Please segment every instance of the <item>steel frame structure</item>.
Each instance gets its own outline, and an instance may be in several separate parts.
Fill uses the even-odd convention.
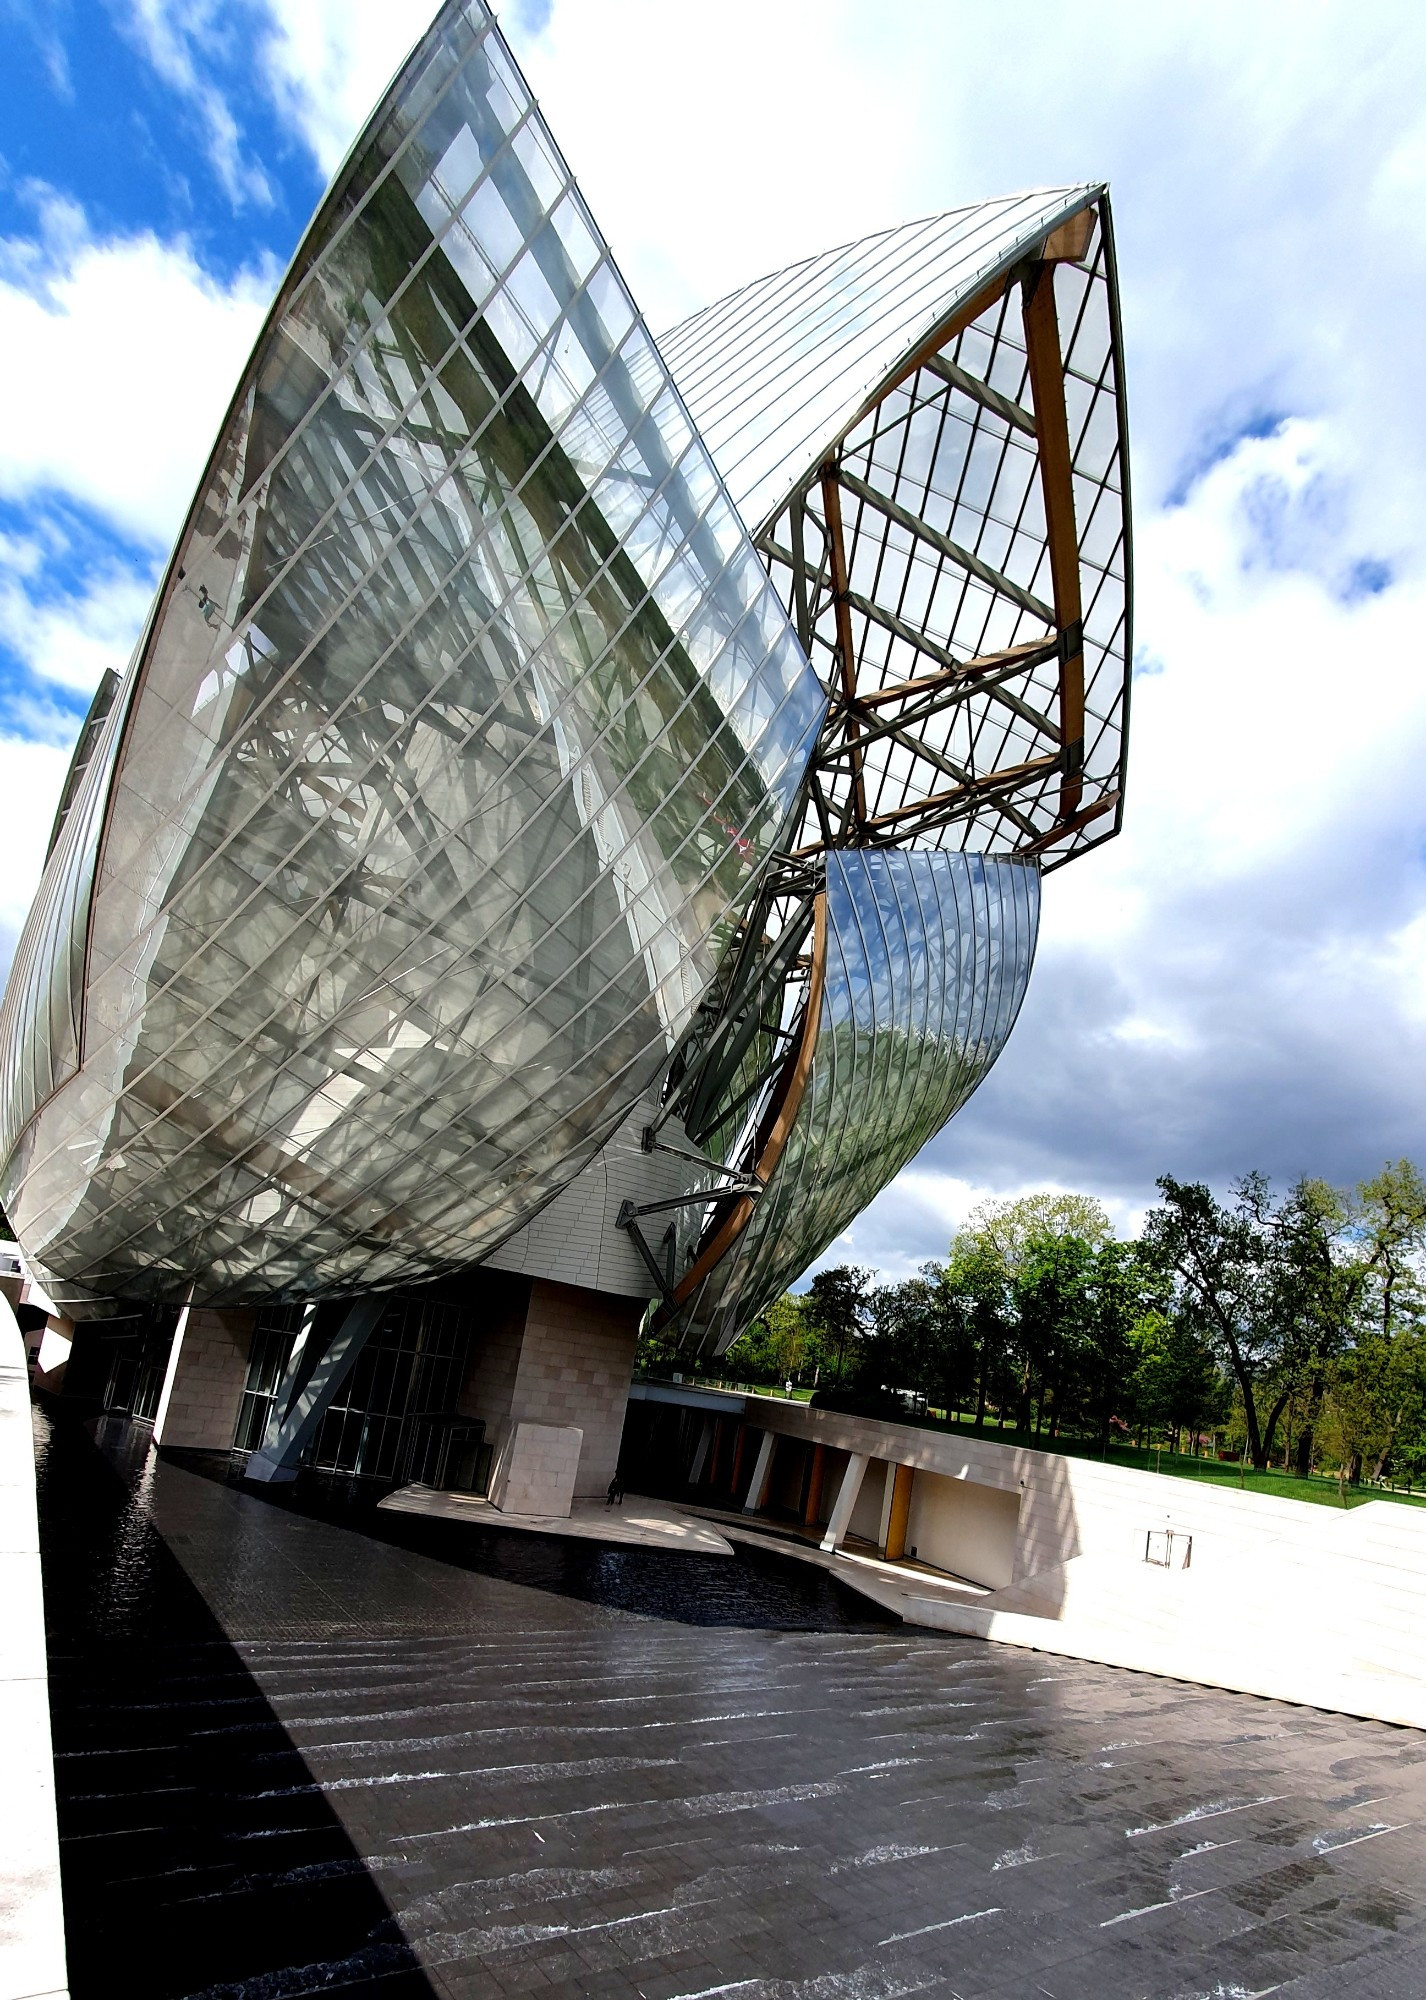
[[[654,1148],[680,1125],[708,1165],[702,1184],[675,1204],[627,1205],[620,1221],[634,1234],[659,1292],[658,1324],[680,1326],[693,1344],[708,1333],[693,1310],[701,1285],[736,1244],[773,1179],[812,1072],[825,984],[825,856],[837,850],[954,847],[1015,856],[1049,872],[1120,831],[1131,622],[1126,433],[1112,228],[1106,189],[1077,189],[1031,244],[1020,244],[989,277],[951,300],[886,371],[785,494],[749,528],[829,697],[828,712],[805,782],[801,823],[746,918],[737,948],[677,1057],[645,1143]],[[979,443],[993,450],[999,466],[986,503],[964,509],[976,531],[958,538],[936,521],[932,477],[906,479],[907,463],[939,465],[948,425],[969,430],[949,517],[955,521]],[[1040,545],[1027,577],[985,552],[1001,473],[1011,453],[1028,462],[1012,529]],[[1091,588],[1116,570],[1122,586],[1116,621],[1096,634],[1096,710],[1086,705],[1086,569]],[[1106,496],[1115,515],[1116,549],[1098,571],[1082,563],[1082,545]],[[1099,463],[1083,449],[1098,397],[1109,395],[1114,415],[1113,450]],[[1104,309],[1096,369],[1085,371],[1083,333],[1097,287]],[[676,1208],[679,1220],[651,1245],[642,1223]],[[934,442],[916,454],[912,438],[934,428]],[[678,366],[679,333],[665,344]],[[1071,434],[1071,389],[1080,422]],[[953,642],[968,629],[981,643]]]

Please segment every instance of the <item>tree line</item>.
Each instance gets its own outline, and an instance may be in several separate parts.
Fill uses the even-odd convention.
[[[984,1204],[954,1236],[947,1256],[900,1283],[878,1284],[866,1269],[843,1265],[817,1273],[804,1294],[787,1293],[742,1335],[723,1364],[739,1381],[814,1386],[826,1400],[904,1414],[908,1398],[977,1425],[1050,1440],[1073,1437],[1095,1441],[1231,1442],[1256,1469],[1333,1467],[1347,1481],[1426,1475],[1426,1179],[1405,1159],[1349,1192],[1306,1176],[1278,1196],[1262,1174],[1248,1173],[1220,1201],[1208,1187],[1164,1176],[1138,1239],[1118,1240],[1100,1203],[1085,1194],[1048,1193]]]

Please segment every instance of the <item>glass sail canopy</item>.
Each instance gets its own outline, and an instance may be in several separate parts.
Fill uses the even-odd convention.
[[[316,215],[242,378],[130,669],[88,717],[0,1017],[0,1197],[56,1300],[305,1298],[388,1287],[479,1264],[591,1165],[638,1105],[651,1106],[644,1144],[681,1156],[684,1193],[618,1211],[649,1270],[663,1321],[717,1349],[820,1252],[976,1088],[1010,1033],[1032,961],[1041,877],[1119,830],[1131,643],[1131,569],[1122,357],[1109,194],[1097,184],[1031,191],[884,231],[756,281],[653,344],[483,1],[448,1],[385,97]]]
[[[216,1301],[383,1286],[475,1262],[577,1173],[666,1064],[793,813],[826,701],[713,464],[484,5],[445,5],[354,149],[304,240],[235,397],[125,684],[90,740],[13,972],[0,1025],[0,1192],[24,1244],[60,1300],[119,1294]]]
[[[667,334],[661,347],[835,705],[816,760],[795,850],[907,844],[1040,854],[1049,870],[1118,831],[1122,806],[1131,614],[1127,444],[1112,226],[1107,190],[1090,184],[983,202],[844,246],[750,285]]]
[[[747,286],[667,335],[662,346],[831,699],[793,839],[744,927],[730,970],[670,1080],[661,1123],[678,1124],[714,1165],[673,1227],[630,1216],[660,1294],[660,1319],[720,1350],[769,1296],[805,1268],[941,1125],[998,1054],[1025,987],[1038,907],[1038,877],[1115,834],[1122,809],[1131,612],[1126,440],[1112,227],[1107,190],[1088,184],[987,201],[846,245]],[[944,950],[946,895],[976,879],[985,928],[951,926],[984,947]],[[906,1028],[934,959],[946,988],[930,1039]],[[996,1032],[967,1038],[965,1013],[987,975],[999,994]],[[954,857],[966,876],[936,873]]]

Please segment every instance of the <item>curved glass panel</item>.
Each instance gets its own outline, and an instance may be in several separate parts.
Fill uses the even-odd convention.
[[[739,1238],[677,1317],[695,1342],[719,1353],[809,1265],[965,1102],[995,1062],[1014,1024],[1030,975],[1039,915],[1039,873],[1035,864],[969,854],[855,851],[828,855],[824,986],[812,1070],[785,1149]]]
[[[488,12],[475,1],[443,8],[324,202],[259,342],[176,552],[134,680],[111,784],[88,924],[81,1065],[27,1129],[23,1092],[6,1109],[3,1196],[27,1250],[62,1290],[223,1299],[380,1286],[477,1262],[578,1171],[666,1062],[794,805],[825,702],[732,506]],[[66,899],[68,827],[39,901],[60,900],[83,942],[86,892]],[[54,938],[33,926],[11,987],[43,982]]]
[[[750,284],[699,312],[659,339],[659,346],[744,518],[754,531],[773,519],[794,487],[817,465],[897,362],[963,298],[972,297],[994,273],[1010,265],[1065,212],[1093,191],[1092,184],[1034,191],[980,202],[893,228],[809,258]]]

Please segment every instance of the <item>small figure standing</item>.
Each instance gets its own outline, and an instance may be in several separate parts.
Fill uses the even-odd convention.
[[[606,1506],[622,1506],[624,1495],[624,1488],[617,1471],[609,1483],[606,1500]]]

